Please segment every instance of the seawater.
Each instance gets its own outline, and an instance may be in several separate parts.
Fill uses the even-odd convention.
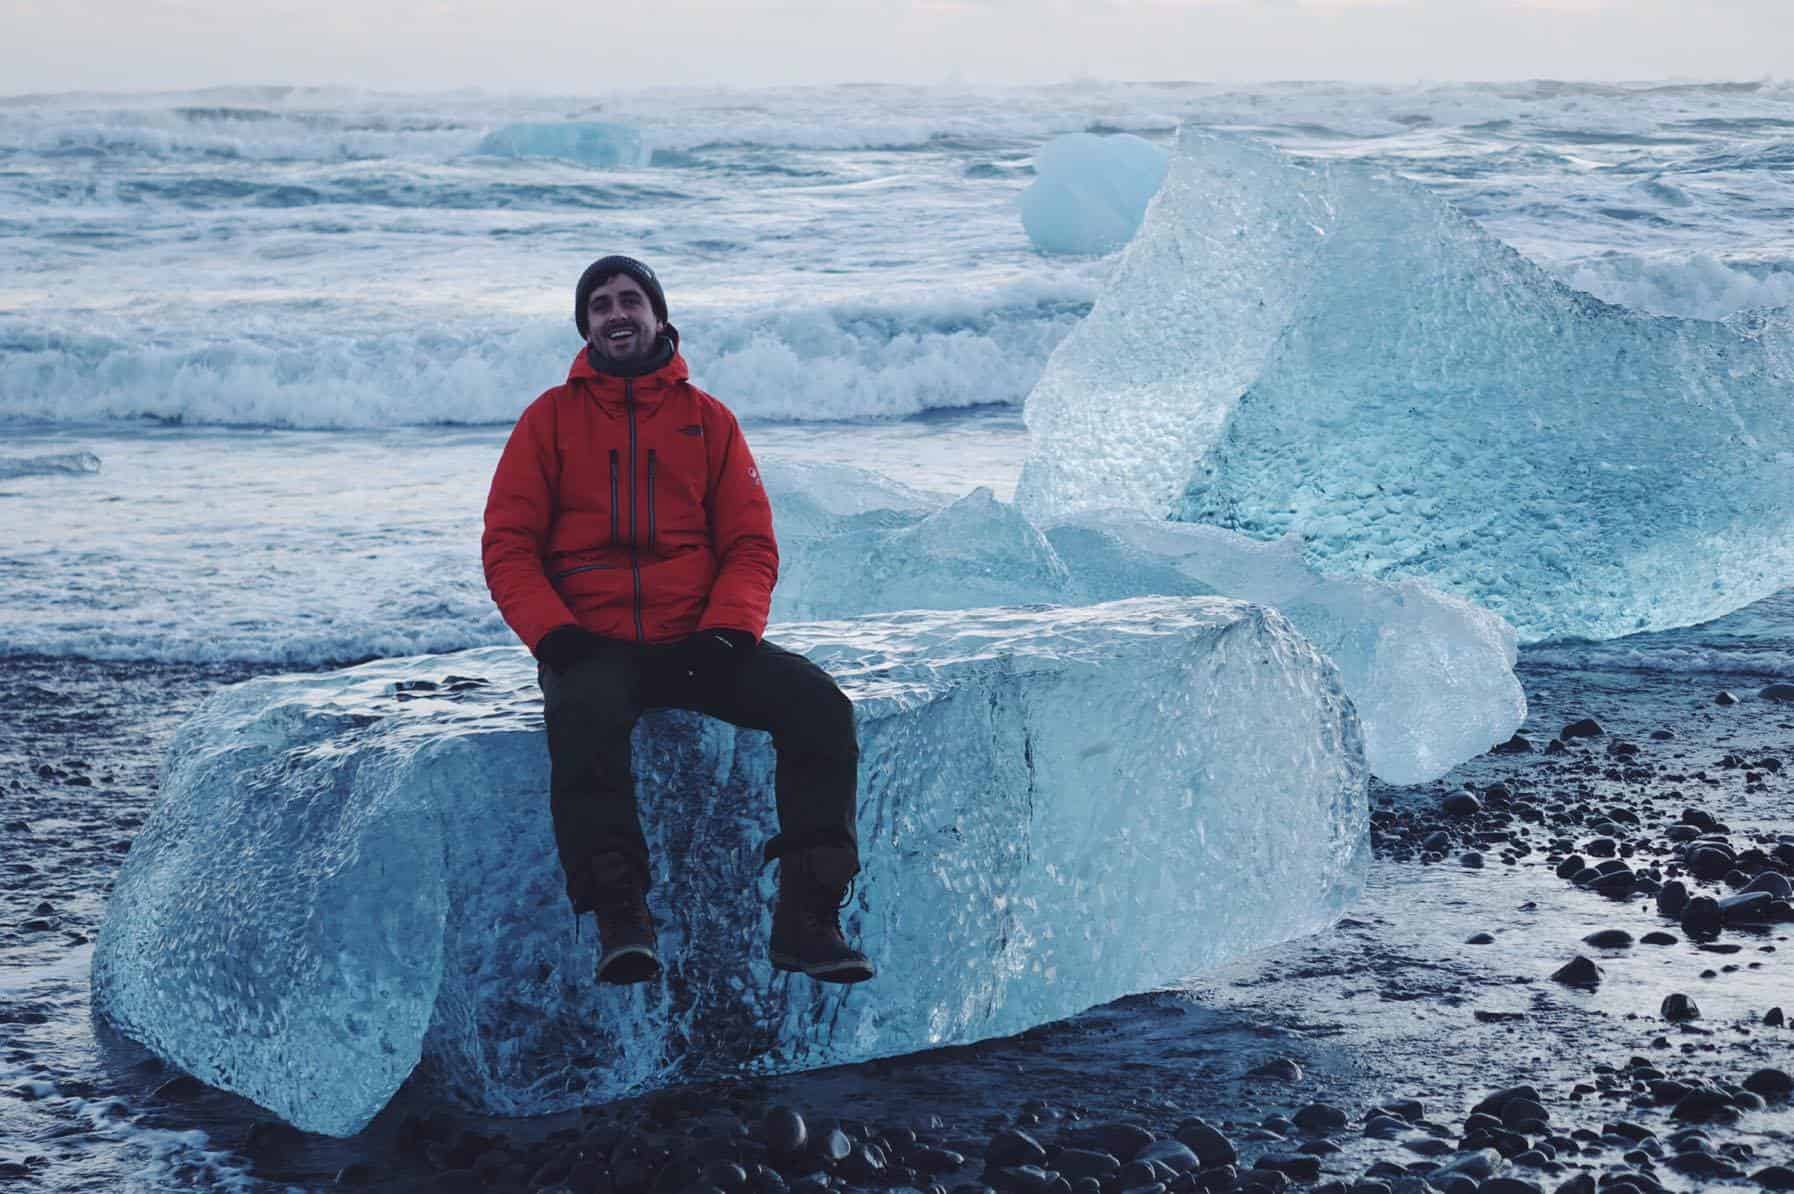
[[[78,94],[0,98],[0,520],[13,529],[0,543],[0,652],[168,659],[233,658],[300,666],[506,640],[478,578],[478,512],[503,433],[527,401],[562,378],[573,352],[571,282],[593,256],[623,250],[648,259],[663,276],[696,378],[742,415],[757,451],[854,462],[948,495],[982,483],[1006,495],[1025,449],[1017,412],[1049,354],[1103,289],[1115,259],[1045,256],[1028,243],[1015,205],[1039,146],[1063,131],[1127,131],[1167,144],[1181,123],[1252,133],[1302,156],[1363,160],[1431,187],[1568,283],[1643,311],[1706,318],[1794,302],[1794,229],[1785,178],[1794,158],[1794,84],[1220,86],[1090,83],[1008,89],[865,86],[745,91],[686,88],[559,98],[248,87],[147,95]],[[566,121],[623,125],[636,148],[626,162],[480,154],[482,140],[506,127]]]

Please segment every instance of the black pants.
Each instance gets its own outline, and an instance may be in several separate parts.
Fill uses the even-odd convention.
[[[551,765],[551,807],[558,850],[575,912],[593,909],[588,874],[594,856],[619,851],[638,865],[644,886],[651,882],[652,869],[637,810],[631,761],[631,731],[646,708],[682,708],[771,734],[776,755],[775,790],[780,835],[768,846],[768,856],[812,844],[858,845],[855,826],[858,750],[852,704],[826,672],[800,655],[762,640],[727,677],[694,681],[672,665],[670,647],[617,641],[561,674],[539,667]]]

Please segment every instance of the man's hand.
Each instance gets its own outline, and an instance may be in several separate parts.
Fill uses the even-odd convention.
[[[716,683],[730,678],[752,651],[757,640],[748,632],[732,629],[707,629],[687,636],[676,644],[672,657],[674,666],[683,677],[697,683]]]
[[[558,676],[577,664],[598,654],[609,640],[580,626],[568,625],[553,629],[538,642],[535,653],[538,660]]]

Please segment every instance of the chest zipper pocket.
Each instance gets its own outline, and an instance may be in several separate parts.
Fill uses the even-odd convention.
[[[551,583],[557,583],[572,576],[591,571],[609,569],[615,566],[608,563],[598,563],[576,567],[553,574],[550,578]]]
[[[650,448],[647,453],[648,545],[651,550],[656,541],[655,482],[657,467],[657,457],[655,449]]]
[[[615,545],[619,540],[619,452],[614,448],[609,450],[610,510],[610,544]]]

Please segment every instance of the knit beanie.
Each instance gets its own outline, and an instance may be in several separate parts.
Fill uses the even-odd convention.
[[[592,292],[604,279],[617,274],[627,275],[639,285],[648,298],[656,320],[667,322],[668,311],[663,291],[657,277],[651,269],[640,261],[624,255],[610,255],[593,262],[582,274],[576,286],[574,319],[581,337],[585,338],[589,336],[587,306]]]

